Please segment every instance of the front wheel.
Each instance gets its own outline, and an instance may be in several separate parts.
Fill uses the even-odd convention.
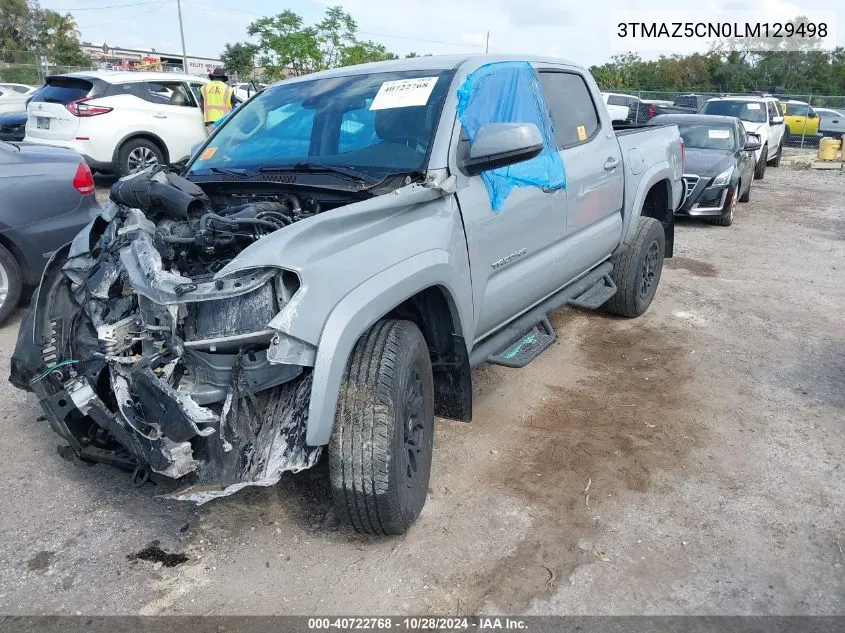
[[[762,149],[760,158],[755,167],[754,175],[754,179],[763,179],[766,169],[767,164],[768,146],[764,145]]]
[[[347,365],[338,402],[334,431],[329,444],[330,479],[336,511],[358,532],[383,535],[404,534],[419,515],[426,501],[432,461],[434,420],[432,367],[426,342],[416,324],[402,320],[383,320],[378,322],[357,341]]]
[[[613,265],[612,278],[617,287],[617,292],[604,306],[605,310],[613,314],[628,317],[638,317],[646,311],[653,299],[660,279],[664,260],[665,246],[665,235],[662,225],[658,220],[648,217],[640,217],[634,238],[631,243],[613,255],[610,260]]]
[[[770,165],[775,168],[778,168],[780,164],[783,151],[783,139],[778,147],[777,154],[775,159],[771,161]]]
[[[728,208],[724,215],[720,217],[710,219],[709,222],[719,226],[731,226],[733,222],[738,199],[739,185],[738,183],[729,193],[729,199],[727,200]]]

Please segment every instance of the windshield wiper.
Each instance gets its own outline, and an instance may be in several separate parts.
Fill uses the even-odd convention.
[[[293,165],[270,167],[263,167],[259,169],[259,173],[282,173],[289,172],[312,173],[325,173],[344,177],[359,182],[372,183],[376,180],[354,169],[337,166],[307,162],[301,162]]]
[[[215,174],[245,178],[254,175],[254,173],[246,169],[236,168],[208,167],[208,171]]]

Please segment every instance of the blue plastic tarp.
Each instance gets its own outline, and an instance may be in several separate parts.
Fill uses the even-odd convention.
[[[544,140],[544,148],[540,154],[532,159],[481,173],[494,211],[501,210],[512,189],[519,186],[535,186],[553,189],[566,187],[566,178],[564,166],[557,149],[554,127],[545,104],[539,79],[533,67],[528,62],[496,62],[482,66],[470,74],[458,91],[457,115],[465,129],[471,145],[480,127],[492,123],[532,123],[538,126]]]

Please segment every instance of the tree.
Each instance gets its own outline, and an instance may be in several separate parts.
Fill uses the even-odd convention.
[[[224,51],[220,54],[220,58],[227,70],[235,75],[241,80],[245,79],[252,73],[254,66],[255,47],[250,44],[239,43],[231,44],[227,43],[224,48]]]
[[[25,0],[0,0],[0,49],[17,51],[28,50],[32,43],[33,35],[32,11],[29,3]]]
[[[281,78],[290,73],[299,75],[340,66],[396,58],[384,46],[370,41],[360,41],[356,40],[357,24],[351,15],[338,6],[328,8],[323,19],[313,26],[306,26],[301,17],[292,11],[286,10],[276,16],[259,18],[248,26],[248,34],[257,38],[255,49],[259,56],[258,61],[269,78]]]
[[[91,64],[91,59],[81,50],[76,22],[71,14],[60,14],[52,10],[44,10],[38,9],[34,14],[35,46],[52,64],[63,66],[87,66]]]
[[[371,41],[360,41],[344,48],[340,65],[345,66],[373,62],[397,59],[396,55],[387,50],[385,46]]]

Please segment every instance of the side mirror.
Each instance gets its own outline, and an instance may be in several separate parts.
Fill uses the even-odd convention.
[[[742,149],[750,152],[759,150],[762,146],[759,140],[748,139]]]
[[[539,130],[534,123],[490,123],[480,128],[471,144],[468,157],[462,162],[462,168],[471,175],[476,175],[480,172],[505,166],[528,160],[540,154],[544,146],[543,139]]]
[[[778,117],[773,117],[771,121],[772,125],[780,125],[784,124],[784,118],[781,116],[776,116]]]
[[[811,111],[808,115],[808,118],[813,119],[819,118],[816,112]]]

